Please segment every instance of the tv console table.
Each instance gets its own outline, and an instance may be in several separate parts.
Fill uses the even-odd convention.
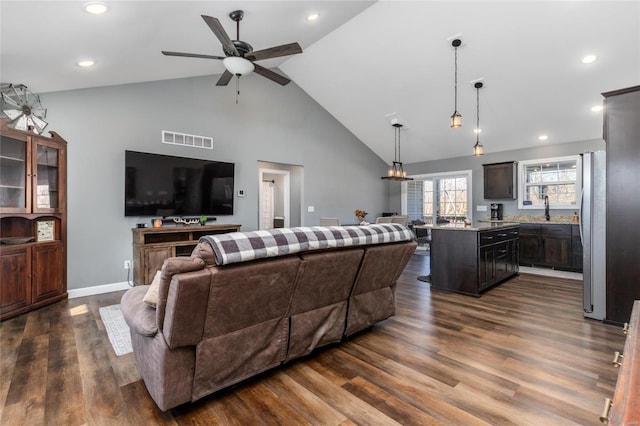
[[[133,279],[134,285],[150,284],[157,270],[161,269],[164,260],[170,257],[189,256],[198,242],[199,238],[206,235],[226,233],[240,231],[241,225],[233,224],[217,224],[202,226],[169,226],[158,228],[133,228]]]

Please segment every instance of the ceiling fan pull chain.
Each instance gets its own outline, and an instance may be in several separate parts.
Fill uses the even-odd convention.
[[[240,75],[236,75],[236,104],[238,104],[238,100],[240,92],[239,89],[239,81]]]

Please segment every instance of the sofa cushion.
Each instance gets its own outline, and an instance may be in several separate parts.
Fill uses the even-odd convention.
[[[155,275],[143,299],[144,302],[155,309],[158,302],[158,293],[160,282],[161,275],[161,271],[159,269]]]
[[[204,236],[199,241],[210,244],[214,252],[216,264],[221,265],[277,256],[281,256],[311,250],[407,241],[414,240],[414,234],[405,225],[391,223],[362,226],[349,226],[280,228],[276,229],[245,232],[237,232]]]
[[[148,291],[149,285],[140,285],[132,288],[125,292],[121,300],[121,310],[126,322],[132,331],[143,336],[154,336],[158,331],[156,320],[156,315],[155,310],[143,301],[145,295]]]

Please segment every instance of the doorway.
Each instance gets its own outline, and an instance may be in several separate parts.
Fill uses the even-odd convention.
[[[290,171],[283,170],[259,168],[259,217],[258,219],[259,229],[272,229],[276,227],[290,227],[291,208],[290,207]]]

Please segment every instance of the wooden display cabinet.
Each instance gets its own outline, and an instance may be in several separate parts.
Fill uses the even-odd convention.
[[[157,228],[133,228],[133,277],[134,285],[141,285],[150,284],[155,275],[156,271],[160,270],[165,259],[180,256],[189,256],[198,242],[199,238],[206,235],[226,233],[240,231],[241,225],[231,224],[217,224],[204,226],[172,226]]]
[[[16,130],[8,127],[4,118],[0,123],[0,239],[0,263],[2,267],[0,278],[0,321],[60,300],[67,297],[66,280],[66,240],[67,228],[66,201],[66,155],[67,143],[56,132],[51,132],[52,138],[25,131]]]

